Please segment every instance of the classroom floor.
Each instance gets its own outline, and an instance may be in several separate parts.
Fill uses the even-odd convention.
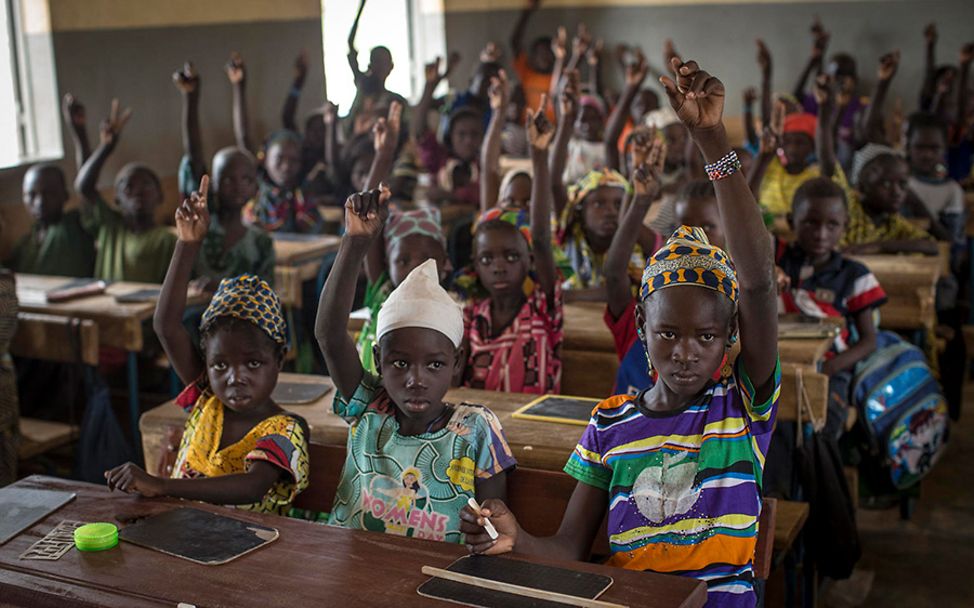
[[[950,444],[943,459],[923,483],[921,496],[912,520],[907,522],[900,521],[898,510],[880,511],[859,510],[859,521],[863,556],[857,568],[857,575],[866,581],[872,575],[871,589],[861,606],[866,608],[895,606],[899,608],[932,607],[940,608],[969,607],[974,605],[974,576],[970,570],[974,561],[974,425],[974,383],[968,382],[965,387],[964,400],[965,408],[960,421],[952,426]]]

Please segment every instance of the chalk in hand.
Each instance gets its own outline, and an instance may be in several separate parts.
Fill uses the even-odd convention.
[[[484,518],[485,523],[484,527],[492,540],[496,540],[499,536],[499,535],[492,523],[486,518]],[[477,502],[473,497],[468,497],[468,505],[479,515],[481,515],[481,508]]]

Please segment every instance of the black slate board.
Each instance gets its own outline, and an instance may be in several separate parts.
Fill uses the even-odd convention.
[[[50,490],[21,488],[13,486],[0,488],[0,545],[6,542],[75,498],[76,493]]]
[[[214,514],[187,506],[156,515],[124,528],[119,533],[119,538],[130,543],[205,565],[224,564],[277,539],[279,534],[276,529]]]
[[[282,381],[277,384],[272,394],[272,399],[279,404],[286,405],[302,405],[309,404],[318,400],[327,394],[331,389],[331,385],[324,383],[303,383]]]
[[[130,293],[116,295],[115,298],[116,302],[121,303],[141,303],[154,302],[158,301],[161,292],[161,288],[145,288]]]
[[[609,576],[581,572],[505,558],[473,555],[462,557],[451,564],[447,570],[486,579],[589,599],[596,599],[610,587],[613,581]],[[420,595],[479,608],[564,608],[565,604],[486,589],[444,579],[432,578],[421,585],[417,590]]]
[[[540,421],[564,423],[584,426],[589,422],[593,408],[601,401],[597,399],[559,395],[544,395],[527,404],[512,414],[514,418]]]

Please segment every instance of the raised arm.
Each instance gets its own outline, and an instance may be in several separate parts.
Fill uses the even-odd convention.
[[[205,371],[204,363],[183,323],[188,289],[194,265],[209,227],[209,215],[207,204],[209,177],[203,174],[198,190],[182,203],[175,215],[177,243],[164,280],[153,319],[153,327],[175,371],[184,385],[188,385],[198,380]]]
[[[549,91],[549,99],[554,101],[559,99],[559,93],[561,89],[565,71],[568,53],[567,47],[568,43],[567,36],[567,31],[565,27],[559,26],[555,36],[552,41],[552,51],[555,59],[553,65],[552,76],[550,80]],[[554,106],[556,118],[558,118],[560,110],[556,102]]]
[[[436,57],[434,61],[425,65],[424,70],[425,83],[421,97],[414,111],[415,117],[412,121],[413,135],[418,141],[429,131],[428,114],[433,104],[434,91],[441,81],[447,77],[459,61],[460,56],[452,52],[447,61],[446,69],[442,72],[440,71],[441,57]]]
[[[588,50],[585,57],[589,67],[589,89],[591,94],[596,95],[603,99],[604,89],[602,74],[602,62],[604,43],[603,39],[597,39]]]
[[[773,104],[772,83],[772,67],[773,63],[770,51],[762,39],[756,39],[757,53],[757,61],[761,74],[761,84],[760,88],[761,104],[761,121],[762,127],[770,125]]]
[[[934,96],[936,85],[936,60],[935,58],[938,35],[935,23],[931,22],[924,28],[925,50],[924,79],[920,94],[920,111],[931,111],[931,104]]]
[[[501,180],[500,169],[500,160],[503,128],[505,121],[505,110],[509,102],[510,88],[505,70],[500,70],[497,77],[492,77],[488,91],[488,98],[491,111],[491,119],[481,147],[480,209],[482,213],[496,206],[499,195],[499,189]]]
[[[181,94],[182,100],[182,118],[181,129],[183,149],[183,154],[188,158],[193,176],[202,175],[205,171],[205,162],[203,157],[199,113],[200,79],[198,73],[191,62],[186,62],[181,70],[174,72],[172,76],[173,82]]]
[[[796,84],[793,94],[800,102],[805,93],[806,85],[810,76],[814,73],[816,75],[822,72],[824,57],[830,37],[830,33],[826,31],[817,16],[811,28],[813,39],[813,46],[809,59]]]
[[[340,147],[338,141],[338,107],[327,100],[322,108],[322,118],[325,130],[324,147],[324,160],[329,172],[334,175],[337,171],[340,155]]]
[[[959,61],[957,95],[957,109],[958,115],[953,118],[953,123],[958,127],[962,127],[966,119],[966,113],[968,108],[967,101],[969,93],[968,87],[970,68],[971,63],[974,58],[974,41],[963,45],[959,54]],[[956,131],[961,132],[960,128]]]
[[[66,93],[63,99],[62,106],[62,114],[71,135],[75,150],[75,170],[79,170],[91,154],[91,147],[87,131],[86,113],[84,105],[70,93]]]
[[[132,114],[131,107],[121,111],[118,99],[113,99],[109,116],[100,126],[100,144],[79,170],[74,185],[75,189],[81,196],[82,206],[93,205],[99,197],[97,185],[100,174],[106,160],[114,150],[122,131]]]
[[[225,71],[232,86],[232,101],[233,127],[237,146],[248,151],[252,150],[248,125],[248,115],[245,92],[246,76],[246,68],[242,57],[239,52],[234,51],[225,67]]]
[[[569,142],[573,134],[574,124],[578,107],[577,94],[577,84],[578,74],[575,70],[565,78],[566,83],[562,90],[558,106],[560,110],[558,114],[558,127],[549,157],[549,173],[554,201],[554,210],[557,216],[560,216],[568,201],[567,186],[564,182],[563,176],[567,160]]]
[[[401,125],[402,105],[395,101],[391,104],[387,118],[380,118],[373,127],[373,141],[375,153],[366,182],[366,190],[372,190],[378,187],[387,180],[395,161],[396,151]],[[365,261],[367,279],[373,283],[378,281],[386,267],[384,236],[380,232],[373,240]]]
[[[635,61],[625,67],[625,87],[619,101],[610,113],[605,131],[605,150],[607,166],[618,171],[622,165],[619,149],[619,139],[624,128],[629,115],[632,102],[643,83],[648,73],[648,65],[641,49],[637,48],[635,52]]]
[[[830,178],[835,174],[836,166],[834,135],[836,128],[836,122],[838,118],[835,98],[834,83],[832,77],[826,74],[820,74],[815,81],[814,95],[819,107],[815,141],[816,153],[820,170],[822,175]]]
[[[770,126],[764,128],[761,135],[758,155],[751,164],[750,171],[746,177],[751,192],[757,199],[759,195],[761,183],[768,167],[775,157],[779,146],[781,123],[780,119],[773,118]],[[783,116],[783,106],[779,110],[780,102],[776,106],[774,113]]]
[[[745,143],[749,146],[753,147],[759,144],[759,137],[755,126],[754,111],[754,104],[757,98],[757,90],[753,87],[747,87],[742,94],[742,115],[745,137]]]
[[[352,194],[345,203],[345,234],[342,239],[335,262],[321,294],[315,326],[315,335],[326,362],[327,368],[338,391],[344,398],[350,398],[360,383],[364,374],[355,345],[348,332],[347,325],[354,298],[355,286],[359,272],[373,239],[380,233],[388,215],[388,201],[390,194],[387,189]]]
[[[355,47],[355,40],[361,17],[367,0],[361,0],[347,40],[348,44],[348,54],[347,56],[350,69],[352,71],[354,82],[356,87],[360,86],[360,80],[363,75],[358,64],[358,53]]]
[[[548,164],[548,149],[554,135],[554,128],[545,115],[546,98],[543,94],[539,106],[536,110],[528,109],[526,126],[529,143],[533,173],[530,213],[534,267],[540,285],[546,294],[549,307],[559,305],[554,299],[556,285],[558,281],[552,246],[551,222],[552,212],[552,194]]]
[[[525,29],[528,21],[532,15],[540,6],[540,0],[528,0],[528,3],[522,11],[512,31],[510,41],[512,56],[515,58],[523,52],[523,42]]]
[[[900,54],[898,50],[886,54],[880,58],[880,64],[877,75],[877,83],[870,103],[866,111],[861,137],[858,138],[861,143],[878,143],[883,144],[887,143],[882,109],[886,99],[891,81],[897,70],[900,59]]]
[[[734,260],[740,290],[738,316],[742,360],[756,390],[753,402],[762,403],[771,396],[777,357],[777,310],[773,255],[761,214],[743,175],[738,171],[714,182],[719,211],[730,257]],[[695,61],[683,62],[674,57],[671,65],[676,81],[667,76],[661,79],[672,106],[686,126],[709,165],[726,157],[732,150],[722,122],[725,89],[721,81],[701,69]]]
[[[302,49],[295,61],[294,66],[294,78],[285,100],[282,110],[282,127],[295,132],[299,131],[295,118],[298,101],[306,79],[308,64],[308,53],[306,49]]]

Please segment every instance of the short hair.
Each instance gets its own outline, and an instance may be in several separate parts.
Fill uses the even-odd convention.
[[[54,175],[66,192],[68,189],[67,180],[61,167],[54,163],[48,162],[33,164],[29,167],[27,172],[35,172],[40,176],[46,173],[50,173]]]
[[[855,59],[850,55],[846,53],[836,53],[830,60],[836,64],[836,75],[845,75],[852,76],[857,78],[857,64]]]
[[[792,213],[796,213],[798,209],[810,199],[837,198],[841,200],[844,208],[848,211],[848,202],[844,189],[833,181],[831,178],[821,176],[809,179],[802,183],[793,196],[791,208]]]
[[[948,125],[946,121],[934,114],[926,112],[915,112],[908,117],[907,138],[907,143],[911,140],[916,131],[923,129],[937,129],[943,136],[945,143],[947,142]]]
[[[676,201],[686,201],[705,198],[716,198],[716,192],[712,181],[703,179],[698,180],[693,180],[685,184],[678,193]]]

